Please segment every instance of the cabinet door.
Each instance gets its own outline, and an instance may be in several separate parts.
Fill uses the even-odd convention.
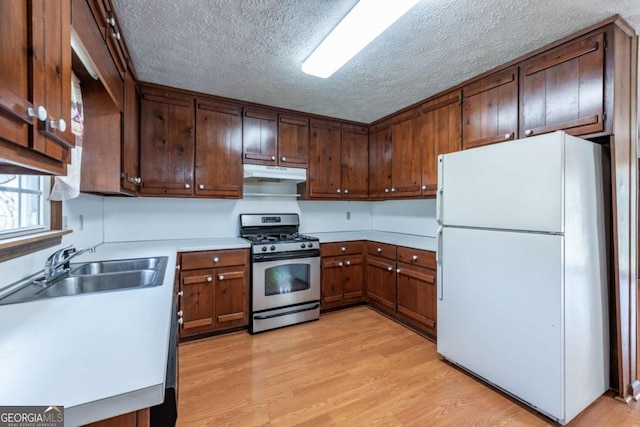
[[[241,198],[243,174],[242,165],[242,128],[241,107],[234,105],[218,102],[198,100],[196,112],[196,140],[195,163],[195,194],[202,196],[212,196],[232,198]]]
[[[343,285],[343,298],[345,303],[353,303],[362,301],[363,297],[363,257],[361,253],[360,255],[347,257],[344,262],[344,267],[346,272]]]
[[[343,299],[344,280],[346,275],[345,258],[341,257],[332,257],[328,258],[323,258],[321,261],[322,266],[321,277],[321,303],[323,308],[339,305],[342,303]]]
[[[422,195],[421,184],[421,169],[422,161],[421,157],[420,124],[420,108],[415,108],[399,115],[393,118],[393,159],[392,182],[392,197],[413,197]]]
[[[180,309],[182,312],[183,323],[180,332],[181,337],[193,335],[211,331],[215,329],[214,314],[214,276],[215,272],[212,268],[203,270],[183,271],[180,275],[180,285],[182,293],[180,300]]]
[[[248,265],[236,266],[215,269],[215,329],[222,329],[240,326],[244,326],[248,324],[248,288],[249,284],[248,277]]]
[[[422,105],[421,133],[422,137],[422,190],[424,195],[435,195],[437,184],[437,164],[439,155],[461,150],[461,91],[455,91],[432,100]]]
[[[520,137],[531,136],[563,129],[570,135],[581,135],[597,133],[603,131],[604,97],[604,51],[605,33],[601,32],[586,36],[539,55],[523,63],[520,69],[521,100],[520,105]]]
[[[436,285],[436,271],[398,262],[397,279],[397,312],[400,319],[422,330],[435,336],[436,332],[436,308],[437,304]]]
[[[278,132],[278,166],[303,168],[307,167],[309,155],[309,118],[283,115],[279,115]]]
[[[368,131],[366,127],[361,126],[343,125],[342,126],[341,150],[342,178],[342,199],[353,200],[364,199],[368,199],[369,190],[368,179]]]
[[[369,195],[371,199],[382,199],[389,198],[392,185],[392,163],[393,155],[392,134],[393,136],[391,120],[371,126],[370,130],[369,141]]]
[[[158,94],[154,92],[143,93],[141,104],[140,157],[141,193],[159,195],[193,195],[194,143],[194,113],[193,98],[180,94]]]
[[[310,127],[309,186],[309,198],[338,199],[341,197],[341,128],[340,123],[327,121],[312,120]]]
[[[517,138],[518,122],[518,66],[508,69],[486,77],[467,86],[462,89],[463,99],[463,134],[462,148],[466,149]]]
[[[366,263],[366,274],[367,280],[366,295],[369,302],[376,307],[390,314],[395,314],[396,310],[396,271],[395,261],[376,256],[368,255]]]
[[[134,192],[138,190],[140,182],[139,163],[139,149],[140,145],[139,134],[140,123],[139,118],[139,106],[136,86],[136,82],[131,73],[126,73],[124,83],[124,97],[122,119],[122,187],[126,189]]]
[[[277,113],[273,111],[245,108],[244,112],[243,129],[243,163],[275,166],[277,163],[277,153],[276,149],[277,135]]]

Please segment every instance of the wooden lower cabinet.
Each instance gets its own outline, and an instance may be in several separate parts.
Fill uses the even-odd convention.
[[[321,244],[321,251],[322,256],[321,263],[321,309],[340,307],[363,301],[363,280],[364,276],[363,263],[363,242],[347,242],[339,243]]]
[[[366,290],[366,296],[369,303],[379,309],[390,314],[394,315],[396,311],[396,261],[377,256],[367,255],[366,268],[367,285]]]
[[[179,274],[179,305],[182,316],[182,323],[180,331],[181,338],[248,325],[249,261],[249,251],[245,249],[235,250],[191,252],[180,254],[181,270]]]
[[[436,335],[437,300],[436,289],[436,271],[403,263],[398,263],[397,276],[397,315],[400,320],[407,323],[432,335]]]

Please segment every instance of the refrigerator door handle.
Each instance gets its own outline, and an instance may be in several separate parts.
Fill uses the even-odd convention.
[[[437,286],[438,298],[441,302],[443,299],[443,288],[442,265],[442,252],[443,228],[442,226],[438,228],[437,235],[437,241],[436,264],[436,276]]]
[[[438,187],[436,197],[436,220],[439,225],[442,225],[442,214],[441,210],[442,208],[443,186],[443,172],[444,166],[443,159],[443,155],[438,155]]]

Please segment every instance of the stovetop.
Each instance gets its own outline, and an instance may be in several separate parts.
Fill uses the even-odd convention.
[[[307,253],[316,252],[319,250],[319,239],[315,237],[310,236],[299,233],[299,218],[297,214],[240,214],[240,231],[241,237],[252,243],[252,254],[266,255],[271,253],[298,252],[303,252],[300,256],[306,256]]]
[[[312,242],[320,240],[314,237],[301,234],[297,233],[289,233],[287,234],[265,234],[245,235],[244,238],[255,244],[283,243],[292,242]]]

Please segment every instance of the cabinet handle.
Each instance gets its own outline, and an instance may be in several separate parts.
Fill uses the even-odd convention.
[[[346,251],[346,247],[341,247],[341,251],[344,252]]]
[[[531,136],[533,133],[534,132],[530,129],[526,129],[528,130],[525,130],[525,135],[527,136]]]
[[[382,252],[382,248],[378,247],[377,250],[378,253],[381,253]]]
[[[349,266],[351,265],[350,261],[346,261],[346,265]]]
[[[274,161],[276,160],[276,157],[275,156],[271,156],[271,160]]]
[[[181,318],[182,316],[183,318],[183,311],[181,310],[177,312],[177,316]]]
[[[388,193],[389,191],[388,187],[387,189],[386,187],[384,190],[385,193]]]
[[[342,261],[341,263],[340,261],[338,264],[339,267],[342,267],[343,265]]]
[[[180,317],[177,322],[180,326],[181,325],[183,324],[183,319],[184,318]]]
[[[349,190],[348,192],[348,189],[345,189],[344,192],[346,194],[348,194]]]
[[[388,265],[387,269],[389,272],[393,271],[393,267],[389,266]]]
[[[420,188],[424,191],[428,188],[426,187],[428,186],[424,185]]]
[[[106,24],[111,26],[114,27],[115,25],[115,20],[113,16],[108,16],[110,17],[106,18]]]
[[[286,157],[282,156],[284,157],[281,157],[281,161],[286,161]]]
[[[58,120],[52,120],[48,123],[52,129],[56,129],[60,131],[61,132],[65,132],[67,128],[66,122],[63,118]]]
[[[224,280],[224,275],[219,275],[218,278],[218,280]]]
[[[336,193],[341,193],[341,191],[342,190],[338,189],[337,188]]]
[[[201,184],[197,187],[201,190],[202,190],[206,187],[202,184]]]
[[[135,184],[140,185],[142,181],[143,180],[139,177],[138,177],[134,178],[134,180]]]
[[[213,260],[214,264],[215,263],[219,262],[219,258],[218,257],[214,257]]]
[[[117,31],[113,31],[111,35],[113,35],[111,36],[117,40],[121,40],[121,36],[119,32]]]
[[[185,190],[186,189],[190,189],[191,187],[191,185],[187,183],[184,185]]]
[[[397,272],[399,274],[401,271],[398,267],[396,270],[396,274]]]
[[[210,276],[208,276],[206,280],[208,281],[206,282],[211,282],[212,281],[212,277]]]
[[[176,294],[179,296],[183,296],[183,291],[180,291]]]
[[[36,118],[41,121],[45,121],[46,120],[48,116],[46,108],[43,106],[39,106],[36,108],[28,108],[27,113],[30,117],[32,117]]]
[[[412,258],[413,261],[415,261],[419,258],[418,257],[417,255],[413,255]]]
[[[395,188],[391,188],[391,192],[396,192],[396,189]]]
[[[510,133],[506,133],[505,135],[505,139],[508,140],[512,138],[512,134]]]

